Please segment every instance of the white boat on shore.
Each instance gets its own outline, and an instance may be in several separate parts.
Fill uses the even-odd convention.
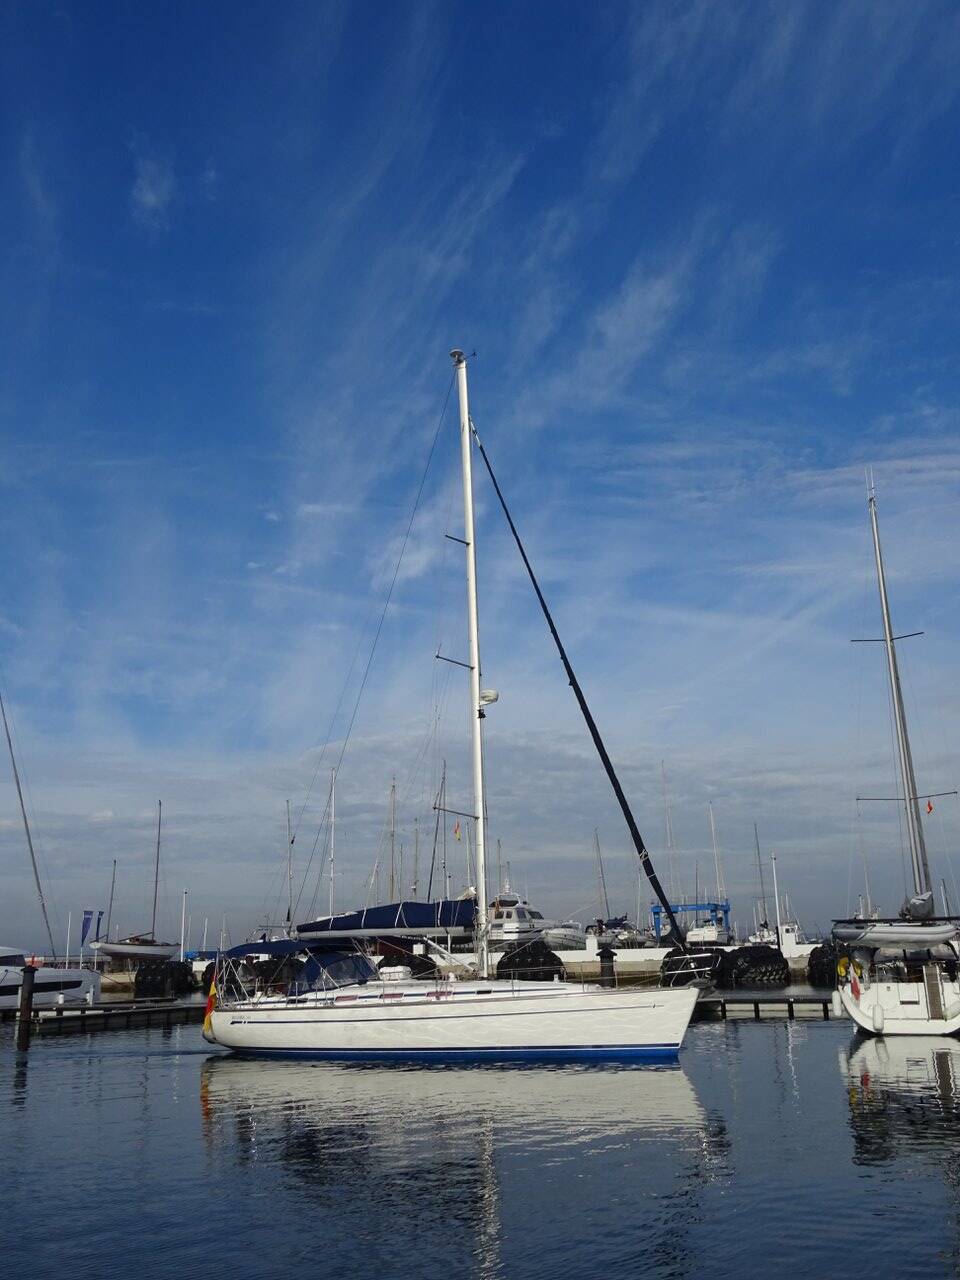
[[[601,988],[567,982],[502,981],[490,977],[490,923],[487,899],[485,843],[486,814],[482,730],[487,708],[498,700],[495,691],[481,689],[472,472],[474,430],[468,409],[466,363],[462,351],[453,351],[459,393],[461,460],[463,491],[469,657],[468,663],[473,777],[473,816],[477,879],[475,911],[476,974],[470,977],[412,981],[409,968],[376,971],[368,958],[347,950],[330,952],[297,939],[265,945],[280,965],[306,951],[308,955],[295,981],[273,984],[241,970],[244,948],[235,949],[219,961],[203,1033],[209,1041],[246,1054],[378,1059],[495,1060],[670,1059],[678,1053],[698,996],[694,989],[645,991]],[[649,859],[633,824],[638,850],[659,893]],[[597,743],[600,738],[589,712],[585,712]]]
[[[148,935],[132,936],[112,942],[104,940],[96,941],[90,944],[92,950],[109,959],[140,963],[150,960],[163,960],[172,959],[179,951],[179,944],[157,942]]]
[[[149,931],[113,941],[102,939],[90,943],[91,949],[107,959],[135,964],[172,959],[180,950],[180,944],[159,942],[155,937],[160,860],[162,813],[162,802],[158,800],[158,815],[155,857],[155,867],[151,926]]]

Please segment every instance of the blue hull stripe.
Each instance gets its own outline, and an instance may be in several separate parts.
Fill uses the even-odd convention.
[[[234,1053],[244,1056],[268,1058],[289,1058],[340,1061],[429,1061],[438,1062],[503,1061],[630,1061],[664,1062],[677,1060],[680,1046],[676,1044],[654,1044],[642,1046],[631,1045],[586,1047],[578,1046],[557,1046],[544,1048],[486,1049],[475,1048],[400,1050],[355,1050],[271,1049],[232,1049]]]

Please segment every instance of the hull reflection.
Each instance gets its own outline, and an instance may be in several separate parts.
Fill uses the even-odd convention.
[[[881,1164],[896,1157],[929,1155],[942,1165],[944,1145],[952,1146],[960,1119],[960,1043],[953,1037],[903,1036],[894,1038],[859,1038],[840,1054],[841,1070],[847,1081],[856,1164]],[[957,1184],[957,1177],[944,1167],[944,1173],[951,1185]]]
[[[527,1214],[543,1214],[552,1204],[550,1190],[589,1178],[584,1194],[612,1207],[623,1198],[625,1177],[636,1195],[640,1179],[663,1221],[643,1239],[645,1255],[665,1260],[670,1275],[688,1275],[688,1232],[697,1219],[699,1197],[726,1167],[727,1140],[722,1124],[706,1115],[687,1076],[680,1067],[630,1068],[619,1066],[408,1067],[250,1059],[231,1056],[213,1056],[202,1065],[200,1085],[203,1129],[212,1158],[256,1166],[258,1180],[276,1174],[312,1204],[339,1239],[372,1230],[368,1206],[355,1211],[349,1204],[359,1186],[375,1195],[378,1248],[415,1220],[425,1254],[422,1267],[503,1280],[514,1273],[507,1241],[526,1236]]]

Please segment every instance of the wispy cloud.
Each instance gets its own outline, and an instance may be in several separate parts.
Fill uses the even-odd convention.
[[[141,227],[154,232],[162,230],[168,226],[170,213],[177,191],[177,185],[172,162],[154,153],[137,149],[133,154],[134,176],[129,195],[131,210],[134,219]]]

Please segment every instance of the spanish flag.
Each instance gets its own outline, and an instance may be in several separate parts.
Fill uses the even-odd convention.
[[[459,819],[458,819],[455,824],[453,831],[453,833],[457,841],[460,841],[461,837],[461,831]]]
[[[216,1005],[216,993],[215,976],[211,981],[208,997],[206,1004],[202,1030],[203,1037],[207,1040],[213,1042],[212,1021],[211,1015]]]

